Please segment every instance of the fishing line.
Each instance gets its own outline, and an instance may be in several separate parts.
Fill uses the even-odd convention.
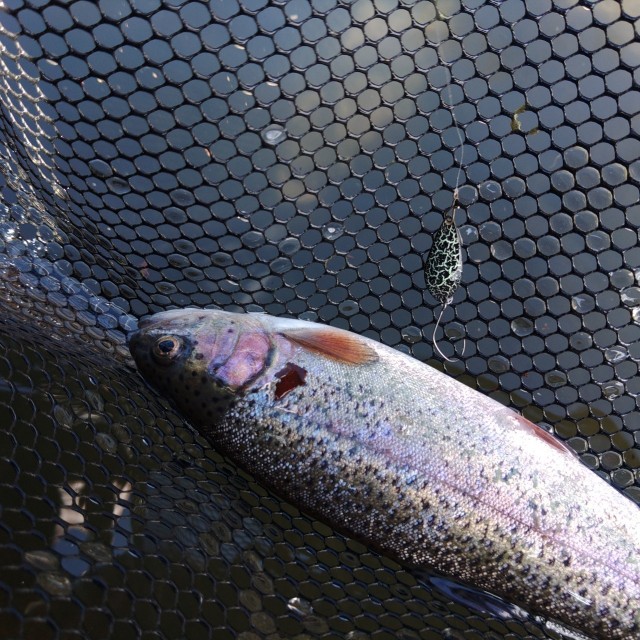
[[[451,70],[449,70],[449,78],[446,88],[449,98],[449,110],[453,120],[456,133],[459,143],[459,156],[457,164],[458,164],[453,195],[453,208],[459,201],[459,192],[461,177],[463,173],[464,147],[464,139],[462,135],[462,130],[458,120],[455,114],[454,98],[452,88],[453,83],[452,79]],[[454,164],[456,161],[456,155],[454,150],[453,154]]]
[[[438,316],[433,332],[432,336],[432,340],[435,350],[440,354],[442,358],[449,362],[455,362],[455,359],[450,359],[442,352],[437,343],[436,334],[440,321],[444,312],[448,305],[446,304],[441,305],[441,310]]]
[[[432,340],[435,350],[448,362],[456,361],[447,357],[439,348],[436,337],[436,333],[446,308],[452,303],[453,297],[460,283],[462,268],[462,258],[461,254],[462,238],[455,222],[456,205],[459,201],[459,190],[463,172],[464,150],[464,140],[459,122],[455,113],[454,97],[452,89],[452,77],[450,69],[447,69],[449,76],[446,88],[448,96],[448,105],[459,142],[458,150],[457,169],[453,194],[453,200],[449,214],[445,216],[442,227],[434,237],[434,241],[425,270],[427,277],[427,285],[432,280],[428,277],[439,270],[433,263],[443,252],[442,263],[456,261],[455,266],[447,273],[445,268],[444,279],[434,291],[432,287],[432,294],[440,301],[441,309],[435,324],[432,336]],[[451,240],[451,233],[445,233],[450,225],[455,233],[456,247]],[[466,336],[465,334],[461,356],[463,355],[466,348]],[[456,152],[454,148],[453,155],[453,160],[456,164]],[[456,257],[455,261],[452,256],[455,251]]]

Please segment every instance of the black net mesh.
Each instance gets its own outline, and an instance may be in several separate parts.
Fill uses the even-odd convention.
[[[213,0],[206,2],[171,0],[2,0],[0,17],[0,638],[242,638],[349,638],[556,638],[556,632],[533,624],[476,614],[402,568],[283,503],[221,457],[140,380],[129,359],[125,335],[144,314],[176,306],[211,306],[317,320],[367,335],[426,361],[433,358],[432,334],[439,309],[425,288],[423,260],[458,188],[464,263],[462,283],[437,332],[447,372],[552,429],[576,449],[584,462],[638,502],[640,347],[640,141],[638,1],[408,0]]]

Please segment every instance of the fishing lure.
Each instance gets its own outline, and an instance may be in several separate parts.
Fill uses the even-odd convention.
[[[455,293],[461,282],[463,265],[461,248],[462,244],[461,237],[454,218],[456,209],[454,200],[451,210],[445,215],[442,225],[434,235],[432,246],[426,260],[424,269],[426,286],[442,307],[433,332],[433,343],[435,348],[444,359],[450,362],[453,361],[444,355],[436,343],[436,332],[443,314],[452,301]]]

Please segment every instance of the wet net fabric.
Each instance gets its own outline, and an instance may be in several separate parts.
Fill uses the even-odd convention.
[[[584,2],[335,0],[85,1],[3,0],[0,21],[0,638],[266,638],[455,638],[558,638],[557,632],[530,622],[479,615],[396,564],[297,512],[226,461],[133,371],[125,341],[139,316],[173,307],[205,306],[299,317],[354,330],[429,362],[552,429],[575,449],[584,462],[638,502],[640,349],[640,139],[638,3],[633,0]],[[435,335],[451,363],[434,358],[432,335],[440,308],[424,286],[424,259],[458,188],[456,219],[463,245],[463,280]]]

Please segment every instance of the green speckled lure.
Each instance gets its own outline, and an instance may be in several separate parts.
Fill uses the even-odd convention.
[[[462,272],[462,264],[461,237],[454,218],[456,209],[454,200],[454,205],[445,217],[441,226],[434,235],[432,246],[425,263],[425,279],[427,288],[442,306],[441,310],[434,328],[433,337],[434,347],[443,358],[450,361],[437,346],[435,335],[442,316],[447,306],[451,304],[454,295],[461,282]]]

